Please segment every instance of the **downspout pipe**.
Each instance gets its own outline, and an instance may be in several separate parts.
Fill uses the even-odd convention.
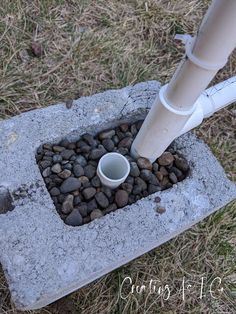
[[[159,157],[175,138],[182,134],[187,123],[197,109],[198,99],[218,71],[226,64],[228,57],[236,45],[236,0],[213,0],[202,22],[197,35],[194,39],[186,35],[179,38],[185,41],[186,49],[186,54],[168,85],[162,88],[147,116],[131,147],[131,154],[136,158],[140,156],[148,159],[153,162]]]

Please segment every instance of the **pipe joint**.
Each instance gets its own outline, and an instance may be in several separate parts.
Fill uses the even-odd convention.
[[[174,39],[182,41],[185,45],[185,53],[189,60],[197,66],[206,70],[215,71],[217,71],[224,67],[228,60],[228,58],[226,58],[220,62],[215,64],[211,63],[205,61],[200,59],[194,55],[193,51],[193,47],[196,39],[196,37],[192,37],[191,35],[187,34],[176,34],[174,38]]]

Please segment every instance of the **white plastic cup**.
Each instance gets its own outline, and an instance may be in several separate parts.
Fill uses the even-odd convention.
[[[118,153],[114,152],[110,153],[108,153],[101,157],[98,164],[97,170],[97,174],[100,179],[102,184],[112,189],[116,188],[117,187],[126,180],[127,176],[129,175],[130,169],[130,165],[128,160],[122,155]]]

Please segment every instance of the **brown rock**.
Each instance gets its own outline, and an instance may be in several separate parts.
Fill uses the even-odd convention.
[[[123,207],[127,205],[128,203],[128,193],[126,191],[122,190],[118,190],[115,195],[115,201],[118,207]]]
[[[101,210],[100,209],[96,209],[92,211],[90,215],[91,220],[94,220],[103,216],[103,214]]]
[[[140,169],[145,169],[152,170],[152,164],[148,159],[141,157],[139,159],[138,157],[137,164]]]
[[[163,166],[167,166],[171,164],[174,160],[174,156],[169,152],[164,152],[158,159],[158,161],[159,165]]]

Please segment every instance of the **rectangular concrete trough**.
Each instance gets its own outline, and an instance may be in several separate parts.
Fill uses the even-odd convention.
[[[72,227],[64,224],[57,213],[35,160],[35,153],[40,144],[47,142],[55,143],[66,136],[71,140],[75,140],[86,131],[94,133],[118,124],[122,121],[130,122],[144,117],[158,92],[159,82],[151,81],[118,90],[112,90],[74,101],[71,109],[67,109],[64,103],[22,114],[11,119],[0,122],[0,183],[1,191],[8,191],[16,196],[13,203],[14,209],[10,211],[3,210],[0,216],[0,260],[7,279],[13,300],[17,308],[26,310],[40,308],[75,290],[169,240],[228,203],[236,197],[236,187],[226,176],[221,166],[205,144],[189,133],[176,140],[174,144],[176,148],[189,162],[191,169],[190,176],[170,189],[153,194],[133,204],[80,227]],[[156,204],[154,200],[157,195],[161,198],[160,204],[167,210],[161,215],[156,212]],[[2,207],[7,206],[7,196],[1,193]]]

